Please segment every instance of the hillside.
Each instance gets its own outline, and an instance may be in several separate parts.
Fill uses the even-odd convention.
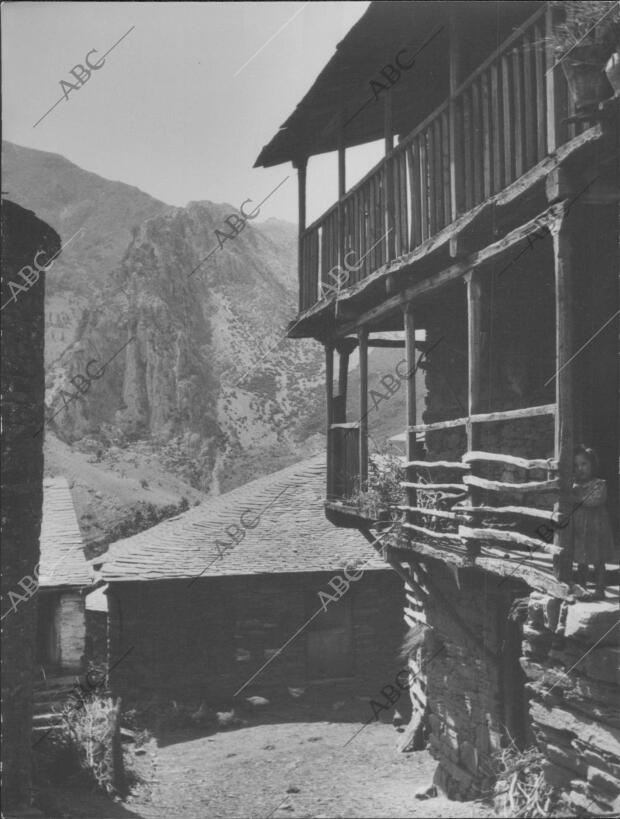
[[[287,324],[295,316],[297,300],[297,232],[295,226],[276,219],[249,223],[237,236],[222,242],[222,234],[231,233],[224,219],[236,208],[203,200],[182,208],[169,206],[130,186],[86,172],[62,157],[4,143],[5,187],[12,200],[34,211],[58,231],[64,244],[74,237],[46,277],[46,469],[49,474],[74,475],[74,494],[86,536],[98,540],[113,535],[114,515],[134,517],[137,508],[149,503],[159,510],[221,492],[324,449],[324,356],[322,346],[313,341],[291,341],[284,337]],[[370,431],[378,442],[403,428],[405,395],[402,389],[369,416]],[[399,351],[374,350],[370,359],[370,384],[381,390],[379,381],[402,356]],[[349,388],[351,419],[358,410],[358,381],[354,370]],[[105,521],[93,521],[93,497]],[[155,474],[160,487],[154,491],[151,479]]]

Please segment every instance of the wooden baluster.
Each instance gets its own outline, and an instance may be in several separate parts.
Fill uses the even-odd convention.
[[[521,58],[521,54],[519,48],[515,47],[512,51],[514,102],[514,127],[515,139],[514,143],[515,163],[515,177],[518,178],[524,173],[524,134],[523,129],[524,125],[523,106],[523,90]]]
[[[440,121],[437,116],[432,126],[434,153],[434,174],[432,178],[433,187],[434,215],[435,226],[434,233],[438,232],[442,228],[443,209],[442,160],[441,154],[442,144],[440,126]]]
[[[537,159],[540,161],[546,156],[547,148],[546,92],[545,61],[544,30],[540,24],[536,24],[534,31],[534,46],[535,50],[534,59],[536,106]]]
[[[450,221],[454,221],[465,209],[464,192],[463,161],[463,140],[462,100],[457,100],[454,96],[460,80],[460,39],[458,33],[458,25],[453,12],[449,16],[449,35],[450,39],[449,58],[449,85],[450,99],[448,115],[449,119],[449,151],[451,216]]]
[[[422,215],[421,192],[420,167],[420,160],[419,139],[417,136],[413,141],[409,154],[410,166],[411,208],[412,212],[411,235],[411,248],[412,250],[421,244],[422,240]]]
[[[473,157],[474,207],[483,201],[482,144],[482,124],[480,100],[480,93],[479,78],[472,85],[471,89],[472,99],[472,125]]]
[[[547,142],[546,149],[548,154],[554,152],[559,142],[559,134],[557,130],[560,122],[556,96],[556,88],[555,73],[558,69],[554,68],[555,58],[552,40],[553,22],[553,8],[548,6],[545,16],[545,31],[546,35],[545,58],[546,107],[546,124]]]
[[[444,227],[450,224],[452,220],[451,184],[450,153],[450,138],[449,115],[445,111],[441,116],[441,151],[442,173],[443,195],[443,217],[441,227]]]
[[[483,195],[486,200],[492,193],[491,167],[492,163],[491,148],[490,102],[489,95],[489,75],[486,71],[480,79],[481,87],[481,102],[482,152],[483,188]]]
[[[471,102],[470,94],[467,90],[463,92],[463,129],[464,173],[465,203],[465,210],[468,211],[472,208],[474,203],[473,160],[473,128]]]
[[[514,152],[513,148],[514,140],[513,126],[514,118],[514,110],[512,106],[513,92],[511,85],[511,79],[510,62],[507,56],[502,56],[501,61],[501,80],[503,127],[502,126],[503,137],[504,171],[504,186],[507,186],[514,181],[515,177],[514,170]]]
[[[408,252],[409,248],[408,241],[408,209],[406,157],[406,153],[404,149],[398,153],[398,185],[399,195],[398,199],[399,219],[399,242],[398,255],[403,255]]]
[[[524,122],[525,134],[525,155],[526,166],[524,170],[528,170],[536,164],[537,154],[536,113],[536,90],[533,86],[534,64],[534,47],[531,33],[525,32],[523,39],[522,51],[523,57],[524,94],[525,118]]]
[[[491,81],[491,115],[492,145],[493,161],[492,165],[493,187],[493,193],[499,192],[503,186],[502,176],[504,167],[503,148],[503,144],[501,130],[502,114],[501,109],[501,101],[499,73],[499,68],[498,64],[492,64],[490,73]]]
[[[426,137],[426,132],[422,132],[419,139],[420,159],[420,185],[421,225],[422,233],[421,237],[423,243],[429,236],[428,186],[428,177]]]

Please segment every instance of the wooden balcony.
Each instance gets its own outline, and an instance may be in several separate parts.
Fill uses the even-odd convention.
[[[343,291],[354,291],[395,260],[403,259],[432,240],[463,217],[491,201],[540,166],[550,154],[591,127],[592,123],[576,117],[561,66],[556,66],[546,38],[553,22],[549,8],[542,7],[474,71],[438,108],[386,154],[385,158],[323,215],[299,234],[300,315],[326,307],[331,300],[323,296],[326,287],[334,285],[333,271],[350,263]]]

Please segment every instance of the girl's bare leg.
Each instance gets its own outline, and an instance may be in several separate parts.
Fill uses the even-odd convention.
[[[575,574],[575,581],[585,589],[587,585],[588,569],[588,565],[580,563],[577,567]]]

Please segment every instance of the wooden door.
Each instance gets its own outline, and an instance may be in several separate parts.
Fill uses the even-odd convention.
[[[352,596],[349,590],[349,594],[329,604],[326,611],[316,617],[309,627],[306,640],[306,671],[308,680],[319,680],[351,677],[354,672],[354,659],[352,625]],[[309,596],[307,608],[310,616],[317,608],[317,598],[315,593]]]

